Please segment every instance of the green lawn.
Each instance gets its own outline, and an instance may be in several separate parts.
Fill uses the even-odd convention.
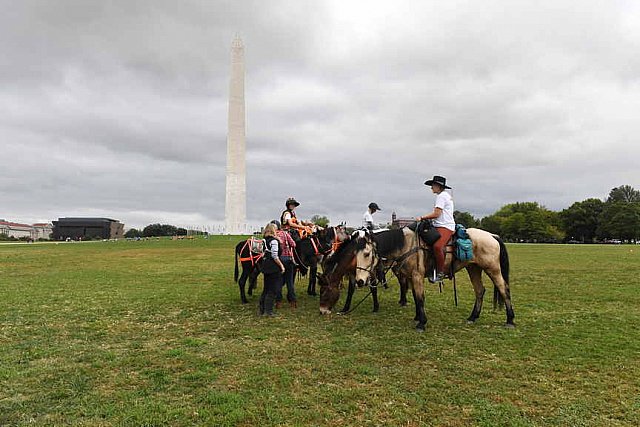
[[[510,245],[512,289],[517,329],[504,329],[505,314],[491,312],[490,293],[478,324],[465,324],[475,298],[465,274],[458,274],[459,307],[455,308],[450,284],[441,295],[433,285],[428,288],[426,308],[429,321],[425,334],[414,331],[413,307],[399,308],[397,283],[381,293],[381,312],[370,314],[371,302],[366,300],[351,316],[319,316],[317,299],[305,295],[303,283],[298,283],[299,309],[283,308],[275,320],[256,316],[257,295],[244,307],[233,279],[233,248],[237,238],[221,237],[208,240],[29,245],[0,245],[0,425],[171,426],[371,425],[588,426],[640,425],[640,247],[622,246]]]

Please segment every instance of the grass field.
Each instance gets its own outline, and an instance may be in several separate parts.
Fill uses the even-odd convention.
[[[302,283],[298,283],[299,309],[282,308],[274,319],[256,317],[257,294],[244,307],[232,278],[234,238],[220,237],[209,240],[185,241],[108,242],[52,245],[0,246],[0,425],[209,426],[342,425],[613,426],[640,425],[640,247],[625,246],[510,245],[512,289],[517,329],[504,329],[505,313],[493,313],[489,301],[477,325],[465,324],[474,296],[465,274],[458,274],[459,307],[454,306],[450,284],[442,294],[430,285],[426,305],[429,322],[423,335],[413,330],[413,307],[399,308],[397,284],[382,292],[380,313],[370,313],[371,301],[365,301],[351,316],[319,316],[317,299],[305,295]]]

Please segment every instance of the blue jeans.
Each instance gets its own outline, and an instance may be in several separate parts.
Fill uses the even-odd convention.
[[[276,301],[282,301],[283,297],[282,292],[282,288],[285,284],[287,288],[287,298],[288,302],[294,302],[297,300],[295,292],[294,283],[296,267],[293,261],[292,257],[281,256],[280,259],[283,264],[285,268],[285,272],[282,276],[283,279],[281,284],[278,288],[277,294]]]

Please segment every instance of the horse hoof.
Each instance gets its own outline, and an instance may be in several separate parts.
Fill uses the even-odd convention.
[[[516,325],[512,323],[506,323],[504,326],[505,328],[510,329],[515,329],[516,327]]]
[[[317,293],[315,292],[307,292],[309,296],[317,296]]]
[[[467,324],[470,325],[475,324],[477,319],[467,319]]]
[[[420,325],[416,326],[416,331],[420,333],[424,333],[425,331],[425,329],[424,325]]]

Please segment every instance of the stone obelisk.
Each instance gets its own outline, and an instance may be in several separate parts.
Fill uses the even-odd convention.
[[[231,70],[228,111],[227,158],[226,171],[225,225],[225,232],[229,234],[239,234],[246,233],[246,197],[245,132],[244,63],[244,46],[241,40],[237,35],[232,43],[231,52]]]

